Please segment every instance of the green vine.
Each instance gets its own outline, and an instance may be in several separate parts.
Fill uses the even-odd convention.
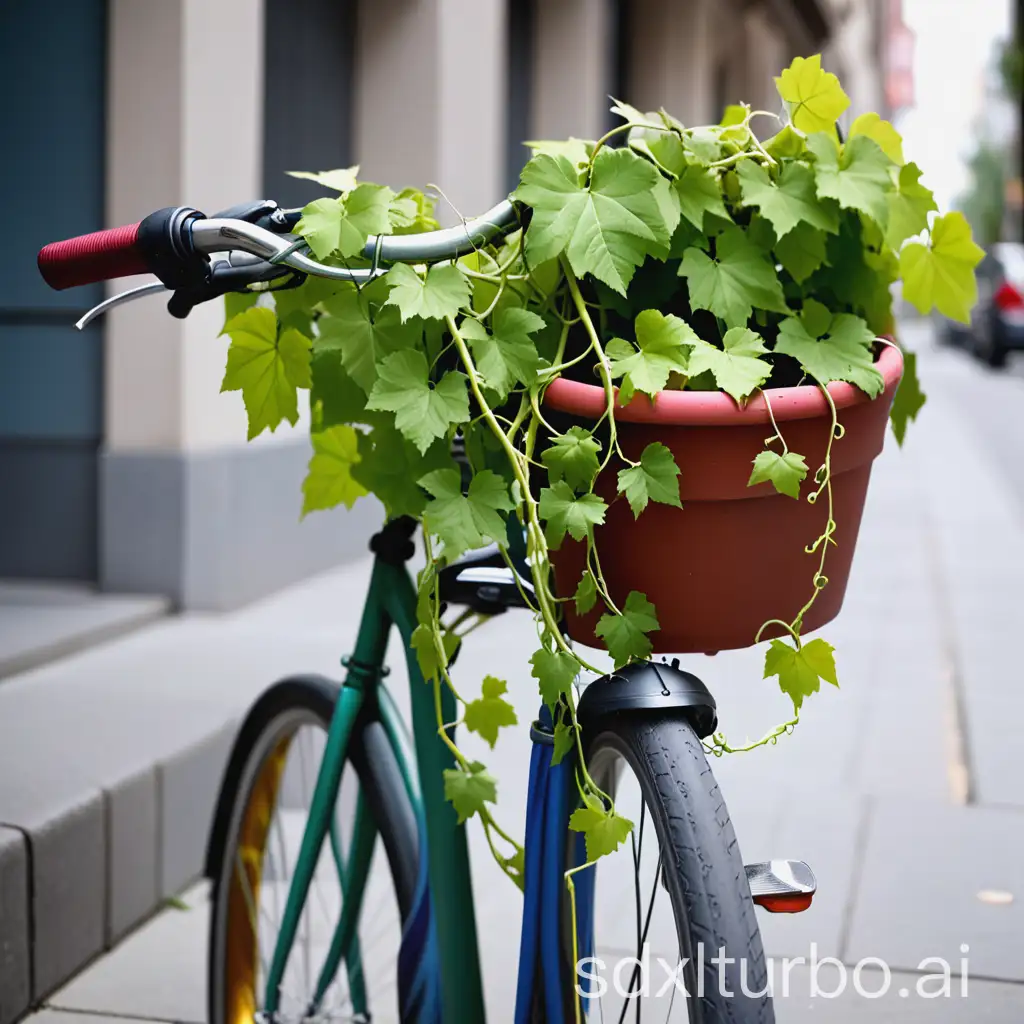
[[[892,126],[871,113],[857,118],[840,143],[835,124],[850,102],[818,58],[798,58],[777,80],[788,115],[772,138],[758,139],[751,122],[777,116],[742,104],[728,108],[721,124],[688,128],[663,110],[645,113],[619,101],[612,109],[623,121],[596,141],[534,142],[513,198],[525,225],[453,262],[384,268],[362,256],[370,236],[436,229],[431,197],[359,181],[351,169],[309,176],[333,193],[304,207],[294,243],[320,262],[381,272],[362,285],[317,278],[227,298],[225,333],[231,338],[223,389],[241,391],[252,437],[299,418],[299,391],[308,391],[313,452],[303,490],[303,514],[376,495],[390,516],[420,520],[426,564],[418,576],[418,626],[411,641],[435,701],[438,734],[452,755],[444,787],[460,818],[478,817],[496,861],[515,883],[523,885],[523,847],[496,821],[497,781],[458,746],[457,729],[475,733],[491,746],[518,720],[498,674],[455,686],[448,668],[459,643],[483,621],[469,612],[443,623],[437,575],[467,551],[494,542],[517,577],[523,601],[535,616],[538,642],[529,664],[554,725],[553,761],[573,756],[579,799],[569,827],[584,834],[588,864],[619,847],[632,829],[586,771],[576,713],[577,690],[600,666],[567,635],[566,611],[591,624],[575,639],[604,647],[616,667],[653,655],[659,631],[658,609],[639,591],[619,592],[601,568],[602,529],[612,501],[625,501],[636,518],[654,501],[682,509],[679,468],[669,447],[655,440],[638,453],[624,443],[617,410],[670,389],[722,391],[741,407],[760,394],[773,430],[753,457],[749,483],[826,507],[821,534],[804,549],[817,559],[808,599],[793,620],[769,619],[749,642],[768,636],[764,672],[793,703],[793,715],[758,740],[735,746],[718,732],[705,745],[716,756],[774,743],[797,727],[803,702],[825,681],[837,684],[833,649],[825,640],[803,638],[804,623],[825,586],[828,552],[843,539],[834,517],[832,452],[844,429],[828,384],[847,381],[875,399],[884,388],[876,357],[893,324],[889,286],[902,279],[904,296],[919,308],[966,320],[975,292],[973,268],[981,256],[960,213],[939,215]],[[806,381],[819,387],[831,416],[823,462],[814,472],[786,442],[770,396]],[[546,405],[547,388],[560,376],[600,386],[604,401],[593,423],[567,423]],[[910,356],[890,414],[899,441],[923,402]],[[567,544],[581,545],[585,567],[572,593],[555,589],[552,561]],[[459,711],[446,722],[447,691]]]

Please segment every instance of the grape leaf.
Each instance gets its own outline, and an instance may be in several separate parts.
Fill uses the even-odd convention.
[[[817,339],[808,333],[803,323],[795,318],[787,318],[781,322],[774,350],[797,359],[805,373],[822,385],[836,380],[847,381],[854,384],[873,397],[882,391],[884,384],[882,376],[874,365],[871,346],[875,336],[864,321],[850,314],[839,314],[833,318],[827,337]]]
[[[721,158],[722,150],[718,132],[710,127],[694,127],[683,132],[682,141],[685,149],[691,162],[707,165]]]
[[[529,148],[532,154],[544,153],[552,157],[562,156],[569,160],[572,165],[581,171],[588,164],[594,145],[593,140],[583,140],[571,136],[566,140],[537,140],[527,141],[522,144]]]
[[[671,186],[668,180],[661,176],[653,189],[653,194],[665,226],[665,234],[648,244],[648,252],[659,260],[663,262],[669,258],[672,237],[680,221],[681,211],[680,201],[677,193]]]
[[[529,263],[536,265],[565,252],[576,276],[589,273],[623,296],[635,270],[654,244],[668,245],[670,236],[654,192],[661,175],[650,162],[627,149],[603,148],[596,154],[589,188],[580,185],[575,167],[565,158],[541,153],[531,159],[524,169],[514,197],[534,209],[526,237],[526,252]]]
[[[438,658],[432,629],[428,624],[420,622],[415,629],[410,639],[411,645],[416,653],[420,671],[425,681],[430,682],[440,674],[441,666]],[[460,642],[457,635],[441,627],[441,640],[445,657],[444,668],[449,664]]]
[[[546,520],[545,536],[551,549],[558,549],[567,531],[575,540],[582,540],[594,526],[603,523],[607,505],[601,498],[591,492],[578,497],[563,479],[540,491],[539,515]]]
[[[307,475],[302,484],[304,499],[302,510],[303,517],[312,511],[331,509],[342,503],[349,508],[368,491],[352,476],[352,467],[360,461],[358,446],[358,434],[353,427],[343,424],[338,424],[311,436],[314,453],[309,463]]]
[[[486,767],[482,763],[474,761],[470,763],[466,769],[458,768],[444,769],[444,786],[445,796],[452,804],[456,811],[458,823],[462,823],[475,814],[484,812],[486,803],[495,803],[497,798],[496,779],[486,771]]]
[[[692,247],[686,250],[678,272],[688,280],[691,305],[696,308],[707,309],[724,319],[729,327],[745,326],[754,308],[779,312],[789,312],[774,266],[767,256],[739,227],[729,226],[717,237],[715,260],[698,248]]]
[[[394,197],[389,206],[389,217],[392,228],[396,234],[419,233],[439,229],[439,224],[434,215],[434,202],[420,190],[413,188],[405,188]]]
[[[922,173],[915,163],[907,163],[900,169],[899,180],[899,190],[888,193],[888,220],[885,238],[885,243],[894,249],[898,249],[906,239],[924,231],[928,225],[928,213],[937,209],[933,193],[919,182]]]
[[[640,311],[634,323],[639,351],[634,350],[628,343],[608,348],[611,359],[611,374],[613,379],[628,375],[629,391],[639,390],[653,396],[664,389],[671,372],[687,373],[687,347],[699,339],[687,322],[672,314],[665,315],[654,309]],[[620,401],[627,401],[620,393]]]
[[[904,351],[904,371],[890,410],[890,419],[895,437],[899,445],[903,444],[908,421],[916,420],[917,415],[926,402],[926,397],[921,389],[917,369],[915,353]]]
[[[448,371],[435,386],[429,382],[427,359],[420,350],[402,350],[389,355],[378,368],[379,376],[369,396],[367,409],[395,412],[395,426],[424,453],[436,438],[444,436],[452,423],[463,423],[469,419],[469,405],[465,374],[457,371]]]
[[[977,284],[974,269],[984,256],[984,251],[973,242],[969,224],[962,213],[955,211],[935,220],[932,226],[928,244],[912,243],[904,247],[899,256],[900,272],[904,282],[903,296],[925,315],[935,306],[946,316],[965,324],[970,324],[970,311],[977,300]]]
[[[334,352],[314,352],[311,364],[312,385],[310,391],[311,430],[321,430],[340,423],[361,423],[372,425],[393,420],[391,413],[367,412],[365,407],[367,399],[362,389],[351,379]]]
[[[525,893],[525,850],[521,847],[516,847],[509,856],[497,858],[499,864],[508,876],[521,891]]]
[[[865,318],[874,331],[879,334],[891,332],[893,324],[891,308],[892,302],[890,286],[899,276],[898,258],[889,249],[877,254],[864,246],[864,222],[858,212],[849,211],[844,213],[844,222],[839,235],[827,237],[827,266],[820,269],[812,279],[808,287],[811,291],[827,297],[829,293],[837,297],[836,305],[848,305]]]
[[[679,177],[687,167],[686,158],[680,136],[674,132],[637,126],[629,132],[629,142],[630,146],[647,155],[673,179]]]
[[[317,257],[322,260],[336,252],[345,258],[361,255],[367,243],[368,236],[390,232],[389,205],[395,193],[385,186],[362,183],[342,197],[318,199],[304,207],[300,221],[296,224],[295,231],[303,236]]]
[[[341,227],[344,217],[344,209],[340,198],[320,198],[303,207],[302,216],[295,228],[296,233],[301,234],[314,253],[319,259],[323,259],[335,252],[340,245]]]
[[[532,667],[531,675],[538,680],[539,689],[542,699],[549,707],[553,707],[562,695],[568,696],[580,669],[579,662],[570,654],[563,650],[551,651],[546,648],[540,648],[531,656],[530,663]]]
[[[359,167],[356,165],[351,167],[318,172],[292,171],[284,172],[290,176],[299,179],[310,180],[340,193],[347,193],[356,188]]]
[[[799,711],[805,698],[819,691],[821,678],[838,687],[834,657],[834,647],[819,638],[803,644],[799,650],[779,639],[772,640],[765,658],[764,678],[778,677],[780,689],[791,698],[795,711]]]
[[[837,233],[839,224],[838,212],[833,202],[819,199],[815,191],[814,172],[804,164],[790,161],[784,164],[778,183],[773,182],[767,171],[750,159],[741,163],[737,171],[745,206],[756,206],[773,227],[777,237],[781,239],[799,224],[803,223],[830,233]]]
[[[698,231],[704,231],[704,215],[709,213],[727,222],[732,220],[724,204],[719,179],[715,171],[690,164],[672,186],[679,200],[681,213]]]
[[[505,483],[493,470],[480,470],[474,474],[466,495],[462,495],[461,474],[457,469],[440,469],[427,474],[418,481],[434,498],[427,503],[423,516],[427,528],[441,539],[444,544],[446,558],[450,561],[467,550],[482,547],[491,541],[505,541],[505,523],[499,512],[510,512],[514,506]]]
[[[791,125],[786,124],[777,134],[764,143],[764,147],[769,154],[777,160],[800,157],[806,150],[806,139],[804,135],[794,130]]]
[[[487,674],[483,680],[481,697],[469,702],[466,706],[464,718],[467,729],[480,735],[493,750],[500,728],[517,724],[518,720],[515,709],[501,696],[507,692],[507,682]]]
[[[531,384],[542,362],[530,335],[544,329],[546,325],[542,317],[531,311],[515,307],[498,308],[493,315],[493,333],[488,333],[481,322],[471,317],[464,318],[459,331],[469,343],[476,361],[476,365],[486,385],[503,401],[516,383]]]
[[[801,323],[809,335],[815,339],[820,338],[827,334],[832,323],[833,317],[832,311],[822,303],[814,299],[805,299],[800,312],[799,317]]]
[[[642,660],[647,658],[653,650],[653,644],[646,634],[660,629],[655,608],[641,592],[631,591],[619,615],[608,613],[602,615],[595,630],[595,634],[603,638],[617,668],[634,659]]]
[[[598,454],[602,446],[587,429],[575,424],[564,434],[554,436],[550,444],[541,455],[541,460],[548,469],[550,482],[565,480],[573,489],[589,489],[592,481],[599,468]]]
[[[631,125],[661,127],[663,122],[656,113],[644,113],[630,103],[611,97],[613,103],[609,112],[620,117],[627,123]]]
[[[297,287],[277,288],[268,293],[273,299],[274,308],[282,327],[294,327],[310,338],[314,338],[313,322],[316,312],[322,309],[324,302],[339,292],[354,287],[346,282],[315,277],[308,277],[304,283]]]
[[[766,450],[759,453],[754,460],[752,472],[748,482],[748,487],[763,482],[771,482],[777,492],[799,500],[799,484],[805,479],[808,469],[804,457],[794,452],[788,452],[781,454],[771,450]]]
[[[849,138],[859,135],[865,135],[874,140],[892,162],[898,165],[904,165],[904,157],[902,149],[902,138],[891,123],[881,118],[879,114],[872,112],[860,114],[850,127]]]
[[[577,808],[571,815],[569,825],[570,829],[584,834],[587,860],[594,861],[602,856],[613,853],[626,840],[633,828],[632,821],[613,812],[588,806]]]
[[[576,730],[560,719],[555,725],[553,736],[553,747],[550,765],[556,766],[572,751],[576,743]]]
[[[805,223],[800,223],[776,243],[773,250],[776,257],[797,283],[802,283],[826,261],[826,234]]]
[[[721,119],[719,123],[722,127],[737,126],[746,123],[750,107],[745,104],[728,104],[725,108]]]
[[[297,389],[311,387],[310,362],[310,340],[293,328],[279,331],[275,312],[264,307],[252,307],[237,315],[225,325],[224,331],[231,339],[221,391],[241,390],[247,413],[249,439],[254,438],[266,428],[273,432],[281,421],[286,420],[293,425],[298,421]]]
[[[626,496],[636,519],[651,500],[681,508],[678,476],[680,471],[670,450],[660,442],[652,442],[644,448],[638,465],[628,467],[619,472],[617,480],[618,491]]]
[[[821,69],[821,54],[807,58],[796,57],[791,64],[775,81],[780,97],[787,104],[793,126],[802,132],[809,133],[832,130],[839,117],[851,104],[835,75]]]
[[[405,515],[421,516],[427,499],[417,480],[433,471],[454,466],[446,439],[439,439],[423,454],[394,427],[387,424],[380,424],[368,435],[363,435],[361,445],[362,459],[353,466],[352,475],[358,482],[382,501],[389,518]]]
[[[689,352],[689,373],[694,376],[704,372],[711,372],[719,388],[729,394],[738,404],[742,404],[751,393],[768,379],[772,369],[769,363],[759,357],[767,352],[762,339],[757,333],[744,327],[731,328],[724,336],[722,349],[698,338]]]
[[[892,163],[874,140],[865,135],[854,136],[844,145],[840,154],[836,141],[827,134],[818,133],[808,137],[808,145],[815,157],[814,173],[819,197],[835,198],[843,208],[859,210],[875,220],[880,227],[885,228],[888,216],[888,196],[892,189],[890,170]]]
[[[455,316],[461,308],[468,306],[470,301],[470,290],[468,281],[456,264],[432,265],[423,280],[412,267],[399,262],[390,269],[385,278],[390,288],[387,304],[399,307],[402,323],[413,317],[442,320],[447,316]]]
[[[597,590],[595,577],[589,569],[585,569],[574,594],[574,603],[577,614],[585,615],[595,606],[597,599]]]
[[[313,342],[314,352],[338,350],[345,370],[368,395],[377,380],[377,364],[392,352],[415,346],[421,333],[415,324],[402,325],[397,309],[381,304],[386,296],[385,282],[380,279],[358,291],[353,285],[339,292],[324,303],[325,314],[318,319],[318,335]]]
[[[259,293],[248,291],[242,292],[230,292],[224,295],[225,312],[224,327],[237,315],[257,304],[259,297]],[[220,334],[224,334],[226,330],[222,329]]]

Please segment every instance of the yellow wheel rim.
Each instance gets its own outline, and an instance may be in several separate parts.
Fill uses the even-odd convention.
[[[227,923],[224,967],[225,1021],[229,1024],[253,1024],[257,1007],[257,978],[259,959],[258,923],[260,890],[267,837],[276,806],[280,783],[293,733],[278,742],[261,766],[251,788],[239,828],[235,862],[231,871],[227,903]]]

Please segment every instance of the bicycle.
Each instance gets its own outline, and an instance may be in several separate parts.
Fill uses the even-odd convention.
[[[454,763],[437,725],[453,719],[452,695],[425,684],[410,639],[417,622],[415,588],[408,572],[417,522],[406,518],[388,521],[370,543],[375,558],[357,639],[343,684],[312,675],[286,678],[271,686],[248,711],[224,774],[205,862],[212,883],[208,1009],[211,1023],[324,1019],[380,1020],[396,1010],[401,1021],[481,1024],[484,1006],[465,830],[444,793],[443,772]],[[532,725],[516,1024],[607,1019],[620,1020],[660,1001],[668,1019],[767,1024],[775,1020],[754,904],[779,913],[807,909],[817,885],[802,861],[774,861],[744,866],[729,816],[700,741],[717,730],[716,702],[706,685],[672,661],[634,663],[593,681],[584,689],[577,708],[589,776],[638,822],[627,848],[588,867],[581,835],[567,828],[576,794],[573,755],[553,765],[551,717],[544,707]],[[291,234],[300,215],[263,200],[208,218],[192,208],[161,209],[138,224],[52,244],[41,251],[38,265],[47,282],[57,289],[151,271],[160,279],[106,300],[83,317],[80,326],[118,304],[168,289],[170,315],[185,317],[196,304],[257,284],[294,283],[307,275],[366,282],[394,262],[420,263],[454,259],[518,225],[518,210],[508,201],[460,227],[420,234],[371,237],[363,251],[368,266],[351,269],[320,263],[299,251]],[[523,606],[530,586],[522,537],[510,530],[511,569],[495,548],[471,553],[440,572],[440,601],[490,618]],[[411,730],[406,727],[384,682],[387,643],[393,627],[402,635],[411,687]],[[642,958],[653,944],[667,956],[658,994],[643,990]],[[610,985],[598,967],[599,954],[622,952],[622,931],[628,933],[635,959],[620,957]],[[608,944],[598,931],[625,907],[630,918]],[[373,868],[378,836],[387,862],[387,878]],[[611,896],[611,915],[597,903]]]

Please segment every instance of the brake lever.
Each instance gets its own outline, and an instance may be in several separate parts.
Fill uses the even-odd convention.
[[[169,314],[183,320],[194,306],[231,292],[243,292],[248,284],[268,282],[290,274],[292,279],[286,284],[275,290],[297,287],[305,281],[307,275],[242,254],[243,259],[252,261],[238,265],[220,259],[211,266],[209,280],[192,287],[174,290],[168,302]],[[74,325],[80,330],[113,308],[169,289],[158,281],[130,289],[110,297],[88,311]]]
[[[123,304],[160,292],[167,291],[166,285],[158,281],[139,286],[122,292],[110,297],[88,311],[74,324],[78,330],[82,330],[91,322],[111,309]]]
[[[242,263],[233,263],[229,260],[219,260],[212,264],[208,278],[193,285],[175,290],[168,302],[168,313],[178,319],[185,319],[195,306],[232,292],[244,292],[248,285],[266,283],[287,276],[297,278],[287,286],[298,286],[306,279],[306,275],[297,273],[289,267],[273,264],[261,259],[241,254]]]

